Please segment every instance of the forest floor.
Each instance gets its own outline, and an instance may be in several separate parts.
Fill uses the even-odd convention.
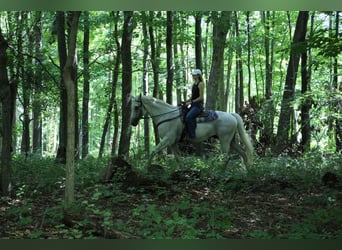
[[[15,239],[21,238],[34,239],[108,239],[192,239],[211,238],[248,239],[252,238],[267,239],[342,239],[342,204],[341,157],[326,159],[315,156],[304,159],[284,158],[259,158],[251,171],[247,172],[238,161],[231,160],[228,168],[218,165],[219,159],[203,161],[194,157],[185,158],[184,163],[180,168],[173,159],[165,159],[163,166],[155,165],[145,171],[133,168],[125,161],[116,161],[110,171],[112,175],[109,182],[100,182],[109,160],[89,160],[78,163],[76,177],[76,203],[70,210],[63,209],[64,181],[63,175],[65,171],[64,166],[47,159],[26,160],[19,158],[14,159],[14,175],[17,181],[14,187],[15,193],[12,198],[0,198],[0,238]]]

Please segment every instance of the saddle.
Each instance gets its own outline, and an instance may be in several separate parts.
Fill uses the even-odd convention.
[[[196,118],[196,122],[199,123],[213,121],[217,119],[218,117],[218,115],[215,110],[203,110]],[[187,106],[183,105],[181,105],[182,109],[182,117],[183,123],[185,122],[185,118],[188,112],[189,112],[189,108]]]
[[[196,121],[197,123],[206,122],[212,121],[217,119],[218,117],[217,113],[215,112],[217,111],[211,110],[206,110],[204,111],[203,111],[197,116]]]
[[[208,122],[216,120],[218,117],[218,115],[216,111],[212,110],[203,110],[196,118],[196,123]],[[181,107],[181,114],[183,123],[185,124],[185,119],[186,115],[189,111],[189,108],[185,105],[180,105]],[[181,137],[180,141],[184,141],[184,137],[185,138],[187,133],[186,128],[185,126],[184,128]]]

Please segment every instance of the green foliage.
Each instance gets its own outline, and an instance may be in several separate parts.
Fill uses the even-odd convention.
[[[19,190],[22,190],[16,195],[25,194],[26,196],[26,192],[31,192],[36,195],[41,195],[41,192],[50,192],[60,190],[63,188],[63,181],[65,177],[65,165],[55,163],[54,159],[48,158],[42,158],[35,155],[30,156],[26,160],[22,155],[17,155],[13,160],[13,173],[15,177],[14,182],[15,180],[16,185],[20,186]]]
[[[329,30],[325,29],[319,29],[321,30],[316,30],[314,34],[308,39],[309,41],[309,45],[311,48],[315,48],[319,50],[318,55],[325,57],[337,57],[342,51],[342,43],[340,38],[342,34],[341,31],[338,35],[330,35],[329,37]]]
[[[298,82],[294,100],[291,104],[295,111],[296,123],[300,108],[306,102],[311,102],[312,151],[305,153],[302,158],[290,158],[285,151],[283,156],[256,158],[253,168],[247,171],[233,153],[227,165],[217,146],[201,158],[195,154],[182,157],[179,162],[168,155],[159,155],[156,161],[162,168],[156,170],[146,169],[146,154],[143,148],[143,133],[138,129],[133,132],[130,158],[126,159],[142,179],[136,182],[127,183],[126,173],[119,165],[111,183],[101,183],[101,179],[108,164],[108,158],[98,159],[90,157],[85,160],[76,161],[76,201],[72,208],[75,216],[73,225],[65,225],[63,200],[65,180],[65,165],[55,163],[54,158],[58,128],[60,92],[60,74],[57,42],[54,24],[55,12],[42,12],[42,50],[38,57],[40,62],[30,56],[32,51],[30,32],[37,22],[32,18],[37,12],[4,12],[0,18],[2,23],[8,23],[2,31],[12,46],[9,55],[9,70],[11,81],[19,83],[17,117],[18,121],[22,114],[22,98],[25,89],[34,97],[29,108],[38,103],[43,107],[43,158],[37,155],[14,155],[12,163],[13,189],[13,199],[1,199],[0,220],[0,237],[21,238],[187,238],[295,238],[332,239],[341,238],[341,184],[333,188],[322,185],[321,177],[328,170],[341,178],[342,157],[335,154],[334,121],[342,116],[339,109],[340,94],[332,84],[332,56],[340,61],[341,43],[327,23],[328,17],[333,24],[332,13],[315,13],[313,32],[307,42],[291,47],[299,53],[311,48],[311,90],[302,96]],[[270,31],[266,34],[261,11],[252,11],[250,15],[251,61],[251,92],[259,100],[264,100],[265,70],[265,40],[269,39],[272,56],[272,100],[263,106],[258,114],[264,120],[277,120],[291,44],[293,28],[298,12],[271,11],[269,18]],[[117,48],[114,35],[114,24],[118,26],[118,41],[122,38],[122,12],[115,13],[90,11],[90,76],[89,129],[90,133],[89,148],[92,155],[97,153],[112,86],[112,73]],[[166,12],[134,12],[133,57],[133,94],[141,90],[142,65],[143,51],[142,21],[147,21],[147,25],[153,29],[157,45],[159,66],[159,81],[161,93],[165,93],[166,60],[164,41],[166,37]],[[182,67],[192,67],[194,63],[194,12],[174,12],[174,41],[178,49],[176,57],[182,63],[175,68],[176,86],[181,91],[186,90],[187,74]],[[247,38],[245,12],[238,12],[239,37],[234,36],[236,26],[232,23],[226,45],[225,58],[233,57],[230,84],[235,75],[235,52],[237,48],[242,48],[241,60],[245,66],[247,62]],[[210,12],[203,12],[202,25],[203,52],[206,52],[203,62],[206,81],[209,77],[212,46],[212,21]],[[80,50],[78,78],[79,104],[83,96],[82,53]],[[16,148],[20,148],[22,127],[18,122],[15,131]],[[150,95],[153,89],[150,64],[147,69],[149,73]],[[33,83],[37,73],[43,74],[41,84]],[[124,69],[120,69],[117,92],[121,91],[121,74]],[[78,35],[78,47],[82,47],[82,29]],[[23,51],[18,51],[19,38],[23,40]],[[108,133],[106,142],[109,146],[112,135]],[[229,107],[233,107],[234,98],[229,98]],[[116,102],[120,104],[122,97],[118,93]]]
[[[34,157],[26,159],[15,156],[14,178],[22,180],[14,186],[16,198],[8,201],[1,199],[0,222],[6,225],[6,234],[0,230],[0,237],[23,238],[64,238],[71,239],[116,238],[183,239],[213,238],[274,239],[338,239],[342,237],[341,225],[342,217],[340,190],[341,184],[337,183],[335,189],[322,185],[321,177],[327,171],[334,172],[340,179],[342,175],[341,163],[342,157],[338,155],[327,156],[318,151],[306,155],[302,158],[279,157],[275,158],[257,158],[251,171],[247,172],[233,156],[227,167],[223,167],[221,155],[211,156],[204,160],[194,156],[183,157],[181,166],[175,159],[168,157],[161,159],[165,171],[152,172],[136,168],[147,183],[143,183],[123,189],[125,178],[114,178],[112,183],[100,184],[99,181],[107,162],[90,158],[77,163],[76,202],[71,208],[74,223],[71,227],[64,224],[63,182],[64,169],[52,160],[44,160]],[[48,178],[58,173],[62,176]],[[135,164],[136,159],[131,159],[131,163]]]
[[[183,239],[206,238],[223,238],[214,231],[232,227],[232,220],[229,213],[221,207],[211,207],[210,203],[204,202],[197,204],[192,202],[189,196],[183,196],[178,204],[157,207],[155,204],[137,206],[132,212],[132,220],[139,220],[140,227],[137,231],[138,234],[145,238],[179,238]],[[205,230],[198,227],[202,224],[208,226]]]

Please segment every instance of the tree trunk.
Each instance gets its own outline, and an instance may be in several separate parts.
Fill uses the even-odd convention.
[[[202,65],[202,32],[201,28],[202,16],[202,12],[196,12],[195,17],[195,46],[196,68],[199,69],[203,70]]]
[[[171,11],[167,11],[167,16],[166,39],[166,43],[167,63],[167,73],[166,94],[166,102],[170,104],[172,104],[173,81],[174,72],[173,63],[172,49],[173,33],[173,12]]]
[[[67,133],[67,96],[65,84],[63,74],[64,69],[67,58],[66,44],[65,35],[65,13],[62,11],[58,11],[56,14],[56,21],[57,37],[58,47],[60,74],[61,77],[60,82],[60,111],[59,134],[59,143],[56,157],[56,161],[62,163],[66,163],[66,155]]]
[[[4,38],[2,34],[1,27],[0,29],[0,101],[2,110],[2,115],[1,120],[2,122],[0,131],[2,139],[1,152],[0,158],[1,174],[1,188],[3,196],[10,196],[12,188],[11,179],[11,152],[12,136],[12,132],[13,110],[14,110],[13,103],[13,98],[15,98],[16,90],[16,84],[12,83],[11,85],[9,82],[7,72],[7,61],[8,59],[6,51],[8,47],[8,43]]]
[[[122,85],[122,114],[121,131],[121,135],[119,145],[119,157],[127,156],[129,155],[129,151],[131,132],[130,120],[131,112],[131,101],[132,79],[132,70],[131,47],[133,31],[133,11],[124,11],[124,22],[122,38]]]
[[[222,107],[222,111],[227,111],[228,109],[228,100],[230,96],[231,82],[232,65],[233,61],[233,50],[232,46],[229,46],[228,50],[227,61],[227,68],[226,81],[226,85],[224,97],[224,103],[223,101],[224,106]]]
[[[150,41],[151,51],[151,62],[153,74],[153,97],[159,98],[160,89],[159,84],[159,71],[160,59],[159,61],[160,55],[160,42],[156,42],[155,40],[155,36],[154,32],[155,32],[154,28],[153,21],[155,17],[153,11],[149,11],[149,26],[148,28]],[[154,123],[154,131],[155,141],[156,145],[158,145],[160,140],[158,132],[156,127]],[[160,16],[160,11],[157,16],[158,19]]]
[[[246,14],[247,32],[247,60],[248,78],[248,99],[250,102],[251,98],[251,44],[250,19],[250,11],[247,11]]]
[[[143,31],[143,39],[144,43],[143,48],[143,87],[142,85],[143,91],[143,95],[148,95],[148,66],[147,62],[148,54],[148,39],[147,22],[147,18],[145,12],[142,12],[142,17],[143,21],[142,25]],[[150,134],[149,121],[148,119],[144,119],[144,143],[146,155],[149,156],[150,154]]]
[[[41,89],[42,83],[42,75],[41,70],[42,72],[41,66],[37,59],[35,59],[38,66],[34,73],[34,85],[32,105],[33,120],[33,124],[32,143],[33,153],[37,153],[42,154],[42,106],[41,97],[42,93]],[[34,35],[35,39],[35,54],[37,58],[42,61],[42,31],[42,14],[39,10],[35,15]]]
[[[213,23],[213,52],[211,68],[208,82],[207,86],[206,97],[207,95],[206,106],[207,109],[222,109],[222,102],[224,91],[220,91],[218,94],[219,84],[223,85],[223,77],[224,65],[223,61],[224,57],[224,52],[226,40],[226,37],[230,23],[231,12],[223,11],[219,14],[217,11],[213,11],[212,15]]]
[[[301,56],[301,74],[302,84],[301,93],[304,99],[303,98],[303,103],[301,109],[301,129],[302,139],[301,144],[302,152],[308,152],[310,148],[311,129],[310,128],[310,111],[311,105],[310,96],[307,95],[310,90],[310,77],[308,69],[307,58],[307,52],[303,52]]]
[[[244,93],[243,78],[242,57],[242,45],[238,43],[237,47],[236,58],[236,80],[235,107],[235,111],[236,113],[240,113],[244,105]],[[239,13],[235,12],[235,27],[236,37],[239,38],[239,19],[238,14]]]
[[[274,121],[274,117],[275,111],[274,105],[272,97],[272,73],[273,69],[272,56],[273,51],[272,46],[270,25],[271,21],[270,11],[262,12],[262,13],[262,17],[264,28],[264,37],[265,59],[265,87],[264,91],[265,95],[265,101],[264,106],[265,114],[262,119],[264,126],[261,132],[261,140],[264,146],[264,147],[268,147],[273,141],[274,133],[273,135],[274,124],[273,126]]]
[[[342,117],[341,119],[342,113],[342,109],[341,100],[337,101],[336,109],[337,109],[336,113],[340,114],[339,115],[336,119],[335,128],[335,136],[336,152],[342,154]],[[333,82],[334,88],[338,90],[339,93],[342,93],[342,86],[341,82],[339,85],[338,80],[338,69],[339,65],[338,56],[336,55],[333,61]],[[335,35],[336,41],[338,41],[340,32],[340,21],[339,14],[340,16],[340,11],[336,11],[335,22]]]
[[[182,56],[179,55],[179,51],[178,50],[180,46],[180,49],[183,45],[183,40],[182,35],[178,35],[176,31],[174,38],[173,48],[174,66],[174,80],[175,84],[174,85],[176,88],[176,101],[178,105],[183,99],[182,96],[183,90],[182,92],[182,88],[184,85],[184,80],[181,75],[182,73],[182,69],[180,65],[181,65]],[[174,30],[181,30],[183,27],[181,21],[179,17],[180,14],[176,14],[174,17]]]
[[[291,118],[293,111],[292,103],[294,99],[294,94],[296,81],[300,55],[296,49],[296,47],[298,51],[298,46],[305,41],[308,19],[308,11],[300,11],[297,19],[295,31],[291,48],[290,57],[287,72],[282,101],[277,133],[276,140],[277,142],[274,151],[277,154],[281,153],[285,148],[283,147],[291,146],[291,141],[289,140],[290,134],[291,122]]]
[[[311,48],[307,49],[306,53],[302,53],[301,58],[301,66],[302,88],[301,92],[303,97],[303,101],[301,109],[301,132],[302,136],[301,147],[302,153],[310,151],[311,135],[311,123],[310,110],[312,106],[312,98],[310,94],[311,90],[310,81],[311,83],[311,65],[312,63]],[[310,27],[310,37],[314,31],[314,12],[311,16]]]
[[[113,108],[114,110],[114,132],[112,140],[112,145],[111,152],[112,158],[115,155],[118,147],[118,139],[119,121],[119,117],[116,100],[117,98],[116,92],[117,88],[117,84],[119,76],[119,70],[121,62],[121,46],[119,42],[118,33],[118,22],[119,12],[113,13],[114,19],[114,39],[116,46],[116,54],[113,61],[115,61],[112,76],[112,81],[111,86],[112,84],[110,99],[107,109],[105,121],[101,138],[100,146],[99,151],[99,158],[101,158],[103,154],[106,135],[108,131],[109,125],[111,119]]]
[[[208,17],[205,23],[206,23],[206,27],[204,36],[203,47],[203,58],[205,58],[205,60],[203,62],[203,73],[208,76],[208,65],[209,57],[208,53],[209,47],[208,49],[209,31],[209,27],[210,17]]]
[[[270,17],[270,13],[271,12],[267,11],[265,12],[267,13],[263,12],[263,18],[265,34],[264,38],[265,56],[265,72],[266,77],[265,90],[265,96],[266,100],[271,99],[272,93],[272,68],[270,50],[270,43],[271,45],[270,38],[270,21],[271,23]]]
[[[89,28],[90,30],[89,19],[89,12],[85,10],[84,15],[84,28],[83,51],[83,74],[84,82],[83,89],[82,112],[82,158],[86,158],[89,152],[89,123],[88,119],[89,113],[89,83],[90,79],[89,62],[90,55],[89,46],[89,37],[90,33]]]
[[[25,47],[23,37],[23,35],[28,31],[24,30],[25,22],[27,19],[27,12],[21,11],[16,13],[16,19],[17,27],[16,31],[17,41],[17,48],[18,54],[16,62],[16,67],[17,77],[21,79],[22,91],[22,95],[20,99],[22,104],[23,110],[22,114],[20,114],[20,120],[22,124],[23,129],[22,129],[21,152],[22,154],[27,155],[30,149],[30,106],[31,86],[30,82],[28,78],[28,73],[29,69],[25,70],[25,67],[29,68],[32,62],[26,65],[24,58],[23,48]],[[28,53],[33,54],[31,45],[28,50],[32,50]],[[31,40],[31,36],[30,35],[27,40]]]
[[[68,138],[67,142],[66,161],[66,173],[65,196],[65,200],[67,204],[72,204],[74,201],[74,165],[76,149],[75,144],[75,126],[76,120],[75,107],[76,91],[75,86],[77,78],[77,75],[75,74],[77,66],[77,58],[76,45],[78,25],[80,13],[81,12],[77,11],[72,13],[72,20],[70,28],[68,43],[68,51],[67,58],[63,73],[63,76],[67,92],[67,103],[68,107],[67,118],[67,134]]]

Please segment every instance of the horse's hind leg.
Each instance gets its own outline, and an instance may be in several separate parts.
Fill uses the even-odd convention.
[[[231,139],[229,140],[224,140],[220,138],[221,151],[224,153],[226,159],[225,164],[226,168],[228,166],[229,160],[230,143]]]
[[[233,140],[231,144],[232,149],[236,151],[242,158],[245,165],[248,166],[248,161],[247,156],[243,148],[234,140]]]

